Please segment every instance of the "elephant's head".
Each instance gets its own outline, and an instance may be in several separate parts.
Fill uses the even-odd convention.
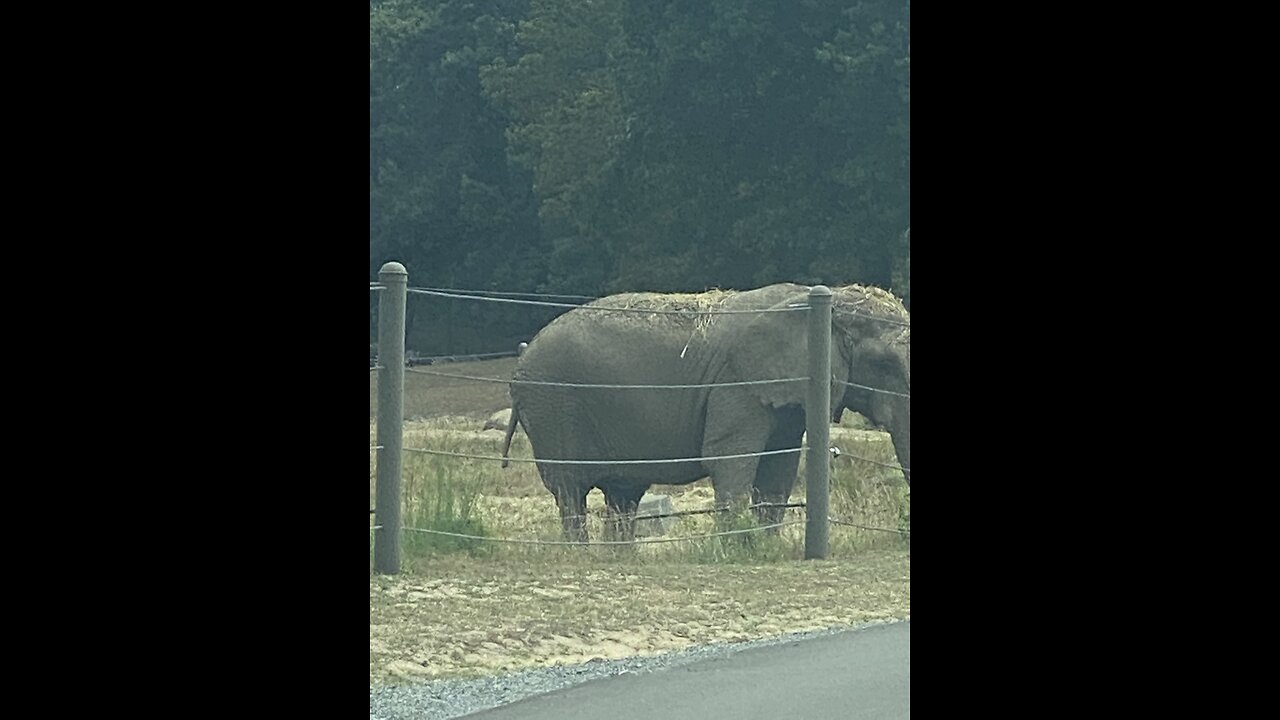
[[[840,349],[833,347],[833,376],[854,385],[837,384],[833,387],[832,408],[836,418],[846,408],[863,414],[874,423],[888,430],[908,484],[910,479],[910,314],[896,297],[879,289],[850,286],[837,290],[833,307],[833,345],[842,344]],[[837,357],[845,363],[843,369],[837,366]],[[848,377],[840,378],[842,370]]]
[[[851,285],[832,289],[831,410],[837,420],[845,408],[859,412],[889,431],[909,483],[910,453],[910,313],[892,293],[873,287]],[[729,350],[729,380],[793,377],[806,374],[808,335],[807,322],[790,313],[778,312],[740,321],[722,318],[720,327],[734,329],[724,344]],[[806,387],[803,383],[743,387],[742,394],[750,394],[760,403],[773,408],[804,406]],[[755,305],[779,309],[807,304],[809,290],[806,286],[784,284],[753,291]],[[864,388],[846,385],[853,382]]]

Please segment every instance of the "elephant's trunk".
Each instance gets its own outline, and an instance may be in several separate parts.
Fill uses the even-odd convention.
[[[910,483],[910,469],[911,465],[910,450],[910,421],[909,416],[890,427],[891,440],[896,452],[899,464],[902,468],[908,487]]]

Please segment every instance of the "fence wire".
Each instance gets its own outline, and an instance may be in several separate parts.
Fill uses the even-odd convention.
[[[851,382],[844,381],[834,378],[833,379],[836,383],[847,386],[854,387],[872,392],[901,397],[911,399],[909,394],[872,387]]]
[[[434,292],[463,294],[469,296],[502,296],[520,298],[524,297],[545,298],[578,299],[588,301],[599,300],[600,296],[594,296],[567,294],[533,293],[486,290],[477,290],[450,288],[425,287],[418,290]]]
[[[643,465],[685,463],[746,458],[802,452],[803,448],[796,448],[719,456],[667,459],[635,460],[558,460],[531,458],[520,458],[470,454],[420,448],[403,448],[407,451],[435,455],[471,459],[550,464],[555,465]]]
[[[845,310],[837,308],[833,308],[833,313],[843,315],[860,317],[875,321],[887,323],[910,328],[909,322],[883,316],[871,315],[851,310]]]
[[[670,314],[741,314],[795,310],[808,310],[808,304],[796,304],[784,309],[779,308],[755,310],[727,311],[642,310],[630,308],[615,308],[587,307],[587,303],[605,298],[598,296],[589,296],[585,295],[517,292],[424,287],[422,288],[407,288],[407,292],[459,299],[477,299],[554,307],[577,308]],[[833,308],[833,312],[844,315],[863,317],[870,320],[892,324],[909,328],[909,322],[883,316],[873,315],[852,310]],[[519,300],[519,298],[556,298],[582,300],[587,302],[580,304],[536,302]]]
[[[658,385],[654,384],[611,384],[577,383],[507,379],[487,377],[412,368],[407,368],[407,372],[418,374],[500,384],[576,388],[613,389],[689,389],[777,384],[809,381],[808,377],[785,378],[715,383]],[[902,397],[909,399],[911,395],[840,380],[833,377],[833,381],[839,384],[858,388],[878,393]],[[513,352],[509,355],[518,354]]]
[[[577,388],[616,389],[688,389],[775,384],[795,382],[807,382],[809,378],[805,377],[717,383],[666,385],[632,384],[599,384],[520,380],[474,376],[455,373],[414,369],[410,368],[406,372],[467,380],[514,385],[547,386]]]
[[[808,304],[796,304],[785,307],[744,310],[672,310],[601,306],[561,303],[470,295],[432,291],[420,288],[406,288],[409,293],[457,299],[481,300],[491,302],[602,311],[607,312],[624,312],[648,314],[698,315],[760,314],[766,313],[799,311],[808,310]]]
[[[897,464],[887,463],[856,455],[839,450],[839,448],[831,447],[833,457],[847,457],[852,459],[906,472],[910,472],[909,468]]]
[[[417,364],[435,364],[439,362],[455,362],[487,359],[516,356],[520,353],[517,351],[503,351],[499,352],[470,354],[439,355],[437,356],[415,357],[407,358],[407,364],[411,366]]]
[[[648,520],[694,515],[730,512],[734,509],[727,507],[714,508],[697,509],[678,511],[656,515],[638,515],[633,519],[637,522]],[[609,511],[609,507],[605,506],[580,515],[556,515],[557,519],[570,519],[586,521],[592,519],[603,519]],[[746,509],[751,510],[762,508],[781,508],[785,510],[802,509],[806,506],[804,502],[798,503],[765,503],[749,505]]]
[[[906,530],[874,527],[857,524],[829,517],[828,522],[835,524],[868,530],[891,533],[902,535],[910,535],[910,531]]]
[[[673,517],[730,512],[733,508],[721,507],[706,508],[680,511],[655,515],[638,515],[634,518],[635,522]],[[765,503],[749,505],[747,509],[752,510],[763,508],[781,508],[785,510],[807,510],[807,502]],[[857,528],[875,531],[895,533],[910,533],[899,529],[882,528],[863,525],[828,517],[829,522]],[[594,519],[606,520],[607,507],[595,513],[590,513],[579,515],[557,516],[561,519],[569,519],[583,521]]]
[[[667,459],[627,460],[569,460],[507,457],[454,452],[424,448],[402,448],[406,452],[415,452],[423,454],[479,460],[491,460],[511,462],[538,463],[568,465],[628,465],[685,463],[746,458],[803,452],[810,448],[806,445],[800,447],[748,453],[714,456]],[[827,449],[833,457],[846,457],[898,470],[909,471],[908,467],[882,462],[844,452],[833,446]]]
[[[407,531],[461,538],[479,541],[517,544],[584,547],[591,546],[636,545],[678,542],[764,531],[791,525],[803,524],[803,519],[744,529],[724,531],[702,535],[671,538],[648,539],[627,541],[595,541],[588,543],[569,541],[554,541],[494,538],[443,531],[406,527],[402,529]]]

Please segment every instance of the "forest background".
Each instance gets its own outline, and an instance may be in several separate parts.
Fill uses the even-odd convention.
[[[623,291],[696,292],[711,288],[746,289],[783,281],[837,285],[855,282],[888,288],[910,303],[910,2],[904,0],[370,0],[370,281],[388,259],[406,264],[411,286],[598,296]],[[564,309],[409,296],[409,349],[422,355],[510,351]],[[374,341],[376,293],[370,293],[370,334]]]

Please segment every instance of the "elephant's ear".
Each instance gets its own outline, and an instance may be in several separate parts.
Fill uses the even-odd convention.
[[[734,328],[727,336],[724,346],[727,355],[724,375],[720,381],[731,382],[800,378],[806,377],[808,372],[808,314],[802,310],[790,312],[773,312],[750,316],[738,316],[744,320],[727,323]],[[807,393],[807,381],[745,386],[741,389],[764,404],[773,407],[803,404]],[[773,305],[774,309],[807,303],[807,294],[792,297]]]

